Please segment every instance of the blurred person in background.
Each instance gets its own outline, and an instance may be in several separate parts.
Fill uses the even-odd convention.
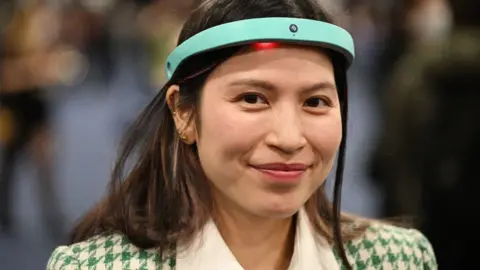
[[[374,10],[376,25],[382,40],[377,49],[379,51],[373,79],[376,81],[374,89],[381,108],[385,110],[383,101],[388,92],[386,86],[389,82],[390,75],[396,67],[397,63],[409,49],[417,43],[423,43],[436,42],[447,34],[451,26],[451,14],[445,0],[410,0],[380,1],[372,0],[371,5]]]
[[[46,99],[46,88],[61,81],[65,75],[65,67],[71,64],[69,51],[56,50],[56,42],[58,38],[58,17],[56,11],[47,7],[42,0],[34,0],[20,2],[13,10],[13,15],[5,30],[2,42],[2,50],[0,54],[0,122],[2,154],[0,158],[0,230],[8,234],[12,233],[13,225],[13,204],[14,172],[17,167],[17,160],[25,148],[32,158],[37,169],[38,189],[40,191],[41,209],[51,237],[59,237],[63,230],[62,219],[56,198],[52,172],[53,161],[51,145],[51,134],[48,118],[48,103]]]
[[[85,65],[82,68],[82,73],[88,76],[88,80],[93,81],[101,86],[94,89],[101,89],[99,94],[107,94],[110,87],[113,77],[115,65],[114,56],[112,48],[112,37],[110,31],[109,16],[115,1],[106,1],[102,0],[96,1],[87,1],[75,0],[66,3],[62,6],[60,14],[61,20],[60,36],[61,42],[75,48],[81,54],[85,61]]]
[[[141,31],[148,41],[150,51],[152,60],[151,67],[151,82],[155,89],[159,89],[167,80],[164,73],[165,68],[164,64],[168,55],[176,45],[177,38],[183,24],[189,13],[199,0],[188,0],[178,1],[172,0],[154,1],[150,1],[146,4],[147,0],[142,0],[143,5],[139,14],[137,22]]]
[[[385,131],[382,136],[376,166],[378,181],[386,188],[386,197],[390,215],[413,215],[420,218],[419,227],[431,240],[437,255],[440,269],[478,269],[478,263],[475,258],[478,251],[475,247],[480,241],[479,236],[473,231],[480,226],[480,205],[477,198],[480,185],[478,180],[480,149],[480,107],[480,30],[480,1],[472,0],[450,0],[450,5],[454,24],[450,34],[436,42],[418,44],[402,57],[391,79],[386,106],[387,110]]]
[[[449,33],[452,21],[450,9],[446,0],[403,0],[390,3],[389,11],[383,10],[384,14],[380,17],[387,21],[381,31],[384,39],[383,44],[380,48],[378,60],[375,65],[375,72],[372,72],[374,82],[373,86],[379,109],[379,119],[380,127],[388,126],[392,123],[389,115],[392,108],[390,103],[393,94],[392,77],[405,57],[412,52],[416,53],[418,48],[423,48],[435,45],[442,41]],[[388,178],[384,174],[389,172],[384,166],[385,161],[384,144],[385,132],[391,132],[384,128],[380,132],[378,141],[370,161],[370,171],[373,182],[385,192],[384,201],[381,207],[382,216],[390,217],[412,212],[400,209],[396,199],[390,195],[399,191],[392,181],[384,181]]]

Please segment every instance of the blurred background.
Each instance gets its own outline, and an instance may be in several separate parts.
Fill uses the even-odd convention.
[[[0,5],[0,269],[45,269],[46,261],[55,246],[65,242],[65,236],[76,220],[104,194],[121,136],[143,107],[164,84],[163,61],[174,46],[183,21],[200,0],[1,0]],[[433,244],[441,269],[477,269],[475,261],[475,247],[480,241],[476,230],[480,225],[480,204],[476,200],[478,186],[477,160],[480,151],[480,0],[320,0],[335,11],[346,10],[338,14],[342,23],[353,35],[356,42],[357,60],[349,72],[350,107],[348,145],[342,208],[347,211],[373,218],[397,218],[423,231]]]

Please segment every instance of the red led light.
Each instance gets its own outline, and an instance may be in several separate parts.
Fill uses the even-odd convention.
[[[278,47],[278,43],[272,42],[261,42],[253,44],[253,47],[258,50],[262,50],[275,48]]]

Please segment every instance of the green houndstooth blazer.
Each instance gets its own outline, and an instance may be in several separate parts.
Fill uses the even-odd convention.
[[[349,260],[355,270],[393,269],[423,269],[427,270],[438,269],[434,253],[431,244],[419,231],[412,229],[407,229],[378,223],[370,225],[361,238],[345,243],[346,250]],[[83,242],[77,243],[70,246],[64,246],[56,248],[48,261],[47,270],[95,270],[106,269],[145,270],[150,269],[175,270],[176,258],[161,258],[152,250],[141,250],[130,243],[125,237],[115,234],[110,235],[100,235]],[[346,269],[342,264],[336,250],[332,250],[341,269]]]

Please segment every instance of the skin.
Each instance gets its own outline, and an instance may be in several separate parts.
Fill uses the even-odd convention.
[[[334,164],[335,156],[340,144],[342,130],[339,100],[335,86],[333,66],[326,54],[316,49],[305,47],[280,46],[268,49],[249,48],[231,58],[214,70],[207,80],[202,90],[199,113],[200,121],[188,121],[191,110],[176,111],[174,118],[179,132],[185,136],[187,143],[197,143],[200,160],[205,173],[212,185],[216,210],[214,218],[225,241],[245,269],[286,269],[293,251],[292,217],[304,204],[326,179]],[[267,163],[301,163],[308,166],[297,181],[278,181],[254,167]],[[175,105],[180,89],[173,85],[167,92],[170,108],[176,110]]]

